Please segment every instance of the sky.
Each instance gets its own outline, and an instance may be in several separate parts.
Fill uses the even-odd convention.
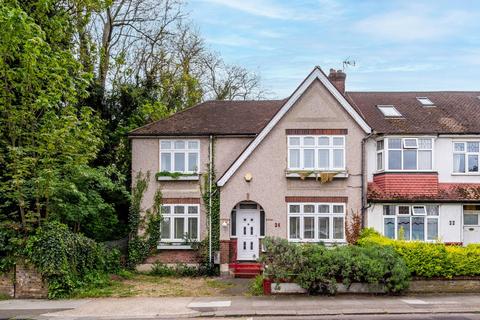
[[[344,60],[355,61],[355,66],[347,66],[347,91],[480,90],[480,0],[297,0],[190,0],[187,6],[194,23],[205,39],[208,47],[222,55],[226,62],[239,64],[260,75],[263,87],[270,91],[272,98],[282,98],[288,96],[317,64],[327,73],[330,68],[342,69]]]

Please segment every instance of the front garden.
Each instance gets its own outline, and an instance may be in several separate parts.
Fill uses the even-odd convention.
[[[411,241],[401,241],[388,239],[372,229],[364,229],[356,243],[344,246],[327,247],[322,244],[297,244],[291,243],[284,239],[272,238],[265,239],[266,252],[261,259],[265,265],[264,278],[275,283],[296,283],[310,294],[335,294],[340,286],[348,289],[354,284],[363,284],[370,288],[381,288],[382,292],[398,294],[407,290],[412,279],[428,280],[432,279],[441,280],[480,276],[480,245],[470,245],[466,247],[456,246],[450,246],[440,243],[430,243]]]

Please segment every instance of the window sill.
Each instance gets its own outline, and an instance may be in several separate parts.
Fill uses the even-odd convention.
[[[313,172],[305,176],[301,173],[297,171],[286,171],[286,177],[289,178],[298,178],[302,179],[307,178],[319,178],[321,172]],[[348,172],[346,170],[344,171],[338,171],[340,172],[334,171],[325,171],[322,173],[336,173],[336,174],[333,179],[342,178],[348,178],[349,176]],[[305,170],[306,173],[309,170]]]
[[[164,250],[191,250],[193,249],[191,245],[180,244],[172,243],[162,243],[157,246],[157,249]]]
[[[169,176],[157,176],[157,180],[160,181],[198,181],[200,176],[200,175],[196,174],[198,175],[187,175],[175,177]]]
[[[480,176],[480,172],[478,173],[451,173],[452,176]]]

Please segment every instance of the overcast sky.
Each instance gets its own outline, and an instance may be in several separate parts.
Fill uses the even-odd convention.
[[[356,66],[347,69],[347,90],[385,91],[418,90],[480,90],[480,0],[383,1],[378,0],[190,0],[188,8],[195,23],[212,49],[221,53],[227,62],[240,64],[260,74],[264,87],[273,92],[273,97],[287,97],[316,64],[326,72],[331,68],[341,68],[344,59],[356,60]]]

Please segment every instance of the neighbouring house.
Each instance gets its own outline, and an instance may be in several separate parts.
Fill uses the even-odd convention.
[[[279,100],[251,101],[207,101],[162,120],[147,125],[131,132],[132,152],[132,175],[142,172],[152,172],[149,188],[144,198],[143,208],[152,206],[155,189],[160,185],[163,193],[163,218],[158,254],[148,261],[160,260],[165,263],[196,263],[199,256],[185,243],[185,239],[204,240],[209,225],[202,192],[209,192],[202,178],[213,164],[220,201],[220,239],[219,262],[224,273],[237,269],[239,263],[255,261],[262,251],[262,238],[269,236],[282,237],[294,242],[345,243],[345,224],[355,214],[361,215],[364,226],[372,227],[390,238],[467,244],[480,241],[480,174],[478,165],[480,154],[480,92],[345,92],[346,73],[332,69],[328,76],[317,66],[287,99]]]

